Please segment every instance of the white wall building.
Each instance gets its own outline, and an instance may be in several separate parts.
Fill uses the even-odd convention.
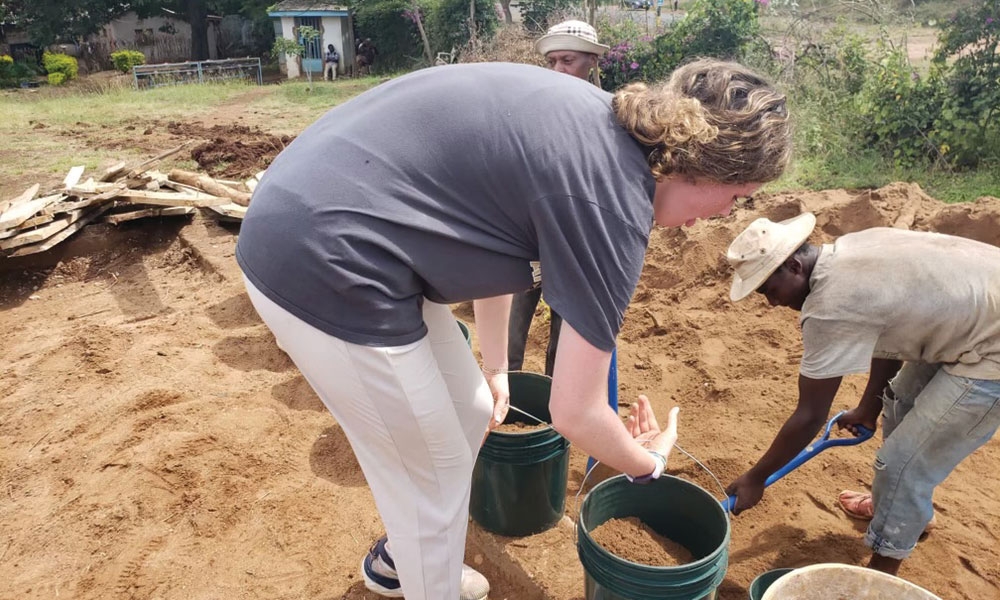
[[[285,0],[275,5],[268,14],[275,19],[275,35],[303,43],[298,34],[298,27],[303,26],[310,26],[320,31],[320,37],[306,46],[305,54],[302,58],[287,56],[279,61],[280,71],[287,73],[289,78],[296,78],[304,74],[304,70],[309,70],[315,75],[322,76],[326,48],[330,44],[334,45],[340,57],[338,69],[338,73],[346,73],[354,62],[354,43],[350,12],[347,7],[331,3],[306,0]]]

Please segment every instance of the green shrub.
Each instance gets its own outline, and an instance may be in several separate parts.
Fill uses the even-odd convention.
[[[871,66],[872,58],[866,48],[866,41],[858,35],[850,32],[842,22],[821,37],[818,43],[808,43],[795,60],[796,77],[800,86],[814,86],[821,89],[839,94],[854,95],[861,91]]]
[[[146,57],[142,52],[133,50],[121,50],[111,53],[110,57],[115,69],[123,73],[129,73],[133,66],[142,65],[146,63]]]
[[[1000,158],[1000,55],[997,51],[1000,44],[1000,3],[995,0],[981,0],[976,4],[958,11],[951,20],[943,24],[938,47],[933,60],[936,69],[943,73],[945,92],[942,97],[941,110],[934,122],[931,135],[950,164],[961,167],[975,167],[983,157]]]
[[[940,114],[943,88],[940,72],[935,70],[928,76],[921,76],[910,64],[904,49],[886,50],[866,82],[858,98],[858,110],[861,116],[866,137],[878,150],[901,166],[911,166],[936,157],[937,150],[930,136],[935,118]]]
[[[685,17],[666,33],[656,39],[653,45],[653,50],[640,64],[645,80],[659,80],[664,78],[685,60],[696,57],[711,57],[734,60],[740,59],[756,45],[764,44],[760,35],[760,26],[758,18],[758,3],[754,0],[696,0],[690,6]]]
[[[14,77],[14,72],[15,68],[13,58],[7,55],[0,55],[0,87],[11,87],[17,84]]]
[[[48,80],[49,84],[55,86],[62,85],[67,79],[66,75],[61,72],[53,72],[48,75]]]
[[[375,61],[375,69],[379,71],[394,70],[411,66],[415,59],[422,54],[421,43],[415,27],[403,16],[403,12],[411,7],[411,0],[361,0],[351,4],[355,11],[355,21],[358,34],[357,41],[369,38],[378,50],[378,55]]]
[[[469,19],[469,0],[440,0],[435,4],[431,4],[426,12],[425,25],[432,49],[436,52],[448,52],[453,48],[462,48],[470,40]],[[499,16],[493,2],[486,0],[476,0],[475,9],[476,36],[487,39],[493,35],[499,26]]]
[[[76,59],[68,55],[45,52],[43,55],[43,66],[50,76],[55,74],[61,74],[63,78],[56,78],[58,82],[53,85],[58,85],[72,79],[76,78],[78,74],[78,64]],[[52,78],[50,77],[50,83],[52,83]]]
[[[572,7],[576,3],[571,0],[522,0],[519,6],[524,26],[530,31],[537,32],[544,32],[549,27],[555,23],[550,22],[550,17],[555,14],[561,13]]]
[[[858,100],[864,135],[899,166],[908,167],[931,161],[957,168],[976,167],[981,161],[1000,158],[1000,56],[996,53],[1000,40],[1000,4],[993,0],[982,0],[960,11],[942,27],[939,46],[928,74],[922,76],[909,63],[903,50],[887,51],[866,81]]]

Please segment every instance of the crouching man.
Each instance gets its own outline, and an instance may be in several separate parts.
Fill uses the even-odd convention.
[[[753,507],[763,498],[765,480],[809,444],[826,419],[843,376],[868,371],[870,378],[857,406],[841,417],[837,423],[857,434],[859,425],[874,430],[881,412],[883,444],[875,459],[871,494],[842,492],[840,504],[855,516],[871,519],[864,541],[873,551],[868,567],[895,575],[933,517],[932,492],[962,460],[993,437],[1000,423],[1000,248],[971,240],[941,234],[877,228],[844,235],[831,244],[816,246],[805,243],[815,224],[815,217],[807,213],[780,223],[758,218],[730,246],[726,255],[735,272],[730,298],[738,302],[755,291],[765,296],[771,306],[785,306],[801,312],[803,352],[798,383],[798,404],[760,460],[727,488],[737,496],[734,515]]]

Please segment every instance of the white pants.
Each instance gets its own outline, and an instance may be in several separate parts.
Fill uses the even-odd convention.
[[[492,412],[492,395],[449,307],[424,301],[423,316],[429,334],[417,342],[397,347],[369,347],[348,343],[314,328],[265,297],[246,279],[247,292],[256,310],[343,429],[352,446],[371,489],[391,543],[393,558],[406,600],[458,600],[466,535],[472,470]]]
[[[328,79],[332,80],[336,80],[337,76],[337,63],[324,62],[324,80]]]

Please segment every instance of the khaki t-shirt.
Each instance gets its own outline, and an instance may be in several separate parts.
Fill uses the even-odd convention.
[[[802,309],[801,320],[804,350],[800,371],[806,378],[823,379],[868,371],[872,357],[943,364],[946,373],[975,379],[1000,380],[1000,247],[949,235],[878,228],[841,236],[833,245],[824,245],[810,279],[811,291]]]

